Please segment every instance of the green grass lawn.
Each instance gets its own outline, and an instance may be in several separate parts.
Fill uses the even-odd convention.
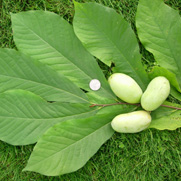
[[[33,149],[34,145],[26,146],[12,146],[2,142],[0,142],[0,180],[4,181],[8,180],[21,181],[43,181],[49,180],[72,181],[90,180],[99,181],[109,181],[113,180],[118,181],[132,181],[136,180],[147,181],[174,181],[181,180],[181,128],[174,131],[160,131],[151,129],[137,134],[119,134],[115,133],[113,137],[105,144],[101,148],[92,159],[91,158],[84,167],[76,172],[58,177],[48,177],[32,172],[22,172]],[[74,9],[72,1],[68,0],[3,0],[0,5],[0,47],[15,48],[15,45],[13,41],[10,17],[10,12],[15,13],[28,10],[38,10],[40,9],[54,12],[62,16],[71,23],[74,15]],[[80,0],[77,2],[97,2],[113,8],[119,13],[123,14],[126,20],[132,24],[133,29],[135,29],[134,21],[138,0]],[[147,71],[154,63],[153,56],[149,53],[141,46],[140,49],[143,56],[143,62]],[[165,2],[181,12],[181,0],[166,0]],[[108,71],[107,67],[101,64],[101,66],[106,74]],[[170,100],[175,101],[171,97]]]

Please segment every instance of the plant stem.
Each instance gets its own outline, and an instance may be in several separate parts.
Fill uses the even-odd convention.
[[[165,105],[161,105],[162,107],[173,108],[171,109],[181,110],[181,108],[176,107],[172,106]]]
[[[115,105],[124,105],[122,104],[127,105],[131,105],[142,106],[139,104],[134,104],[122,102],[117,102],[119,103],[105,104],[93,104],[89,107],[93,107],[98,106],[103,107]]]
[[[138,103],[138,104],[127,103],[123,102],[117,102],[119,103],[105,104],[93,104],[89,107],[93,107],[98,106],[103,107],[115,105],[133,105],[140,106],[142,105]],[[181,108],[176,107],[167,105],[160,105],[163,107],[171,108],[172,109],[181,110]]]

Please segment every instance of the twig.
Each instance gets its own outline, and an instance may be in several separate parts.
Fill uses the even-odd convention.
[[[98,106],[103,107],[117,105],[131,105],[140,106],[142,105],[138,103],[138,104],[127,103],[123,102],[117,102],[119,103],[105,104],[93,104],[89,107],[93,107]],[[171,108],[172,109],[181,110],[181,108],[176,107],[167,105],[160,105],[163,107]]]
[[[93,107],[98,106],[103,107],[115,105],[133,105],[140,106],[140,104],[134,104],[122,102],[117,102],[119,103],[105,104],[93,104],[89,107]]]
[[[167,105],[161,105],[162,107],[173,108],[171,109],[181,110],[181,108],[176,107]]]

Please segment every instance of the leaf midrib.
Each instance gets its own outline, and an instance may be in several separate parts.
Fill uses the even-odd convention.
[[[36,84],[43,85],[43,86],[52,88],[66,93],[70,93],[68,94],[75,96],[73,97],[78,97],[80,99],[84,100],[84,101],[89,103],[89,101],[85,99],[83,99],[83,98],[76,95],[70,92],[66,91],[65,90],[60,88],[54,87],[52,85],[44,84],[40,82],[38,82],[31,80],[25,79],[18,77],[14,77],[7,75],[0,74],[0,76],[8,77],[8,78],[20,80],[24,82],[32,82],[30,83]]]
[[[166,44],[167,44],[167,48],[170,52],[171,55],[173,55],[168,57],[172,58],[177,66],[178,70],[177,72],[180,73],[179,76],[180,74],[180,78],[181,76],[181,72],[179,71],[180,67],[176,60],[178,59],[174,57],[176,56],[174,55],[171,47],[169,43],[168,39],[163,30],[157,20],[156,22],[156,18],[157,19],[154,13],[151,14],[154,16],[151,16],[154,22],[157,26],[162,34],[163,35],[162,38],[159,39],[165,40]],[[159,5],[162,6],[162,4]],[[148,5],[147,7],[149,7]],[[145,32],[147,32],[146,30]],[[144,29],[143,30],[144,32]],[[169,30],[170,32],[170,29]],[[180,87],[180,84],[179,85]]]
[[[63,149],[55,153],[50,155],[44,159],[32,165],[36,165],[39,164],[39,163],[44,161],[48,159],[53,156],[54,156],[67,149],[70,147],[71,147],[81,141],[85,139],[89,136],[100,130],[102,128],[108,125],[109,124],[111,123],[109,122],[105,124],[97,129],[86,136],[75,142],[67,146]]]
[[[46,44],[49,46],[47,47],[52,47],[57,53],[64,57],[67,61],[71,62],[72,66],[73,65],[84,74],[89,77],[89,75],[87,75],[83,70],[82,72],[82,68],[81,70],[76,64],[74,64],[70,61],[68,61],[70,60],[66,58],[64,54],[63,56],[63,54],[58,51],[60,50],[57,50],[57,48],[53,46],[53,45],[49,43],[40,36],[36,33],[38,32],[33,31],[30,27],[25,24],[18,19],[16,19],[20,21],[18,22],[23,25],[31,32],[33,33],[31,34],[34,34],[36,36],[42,41]]]
[[[50,44],[42,38],[36,33],[28,26],[22,22],[17,18],[16,18],[19,22],[19,23],[23,25],[29,30],[36,36],[41,40],[50,47],[51,47],[57,52],[59,52],[57,53],[63,56],[63,57],[73,65],[80,71],[90,79],[92,79],[92,77],[90,76],[81,69],[75,64],[71,61],[64,56],[66,55],[64,55],[57,50],[52,44]],[[107,91],[107,94],[112,95],[110,96],[114,99],[113,95],[108,92],[104,87],[101,88],[103,88],[106,93]]]
[[[57,50],[57,48],[53,46],[53,45],[49,43],[41,37],[34,31],[28,26],[25,24],[19,21],[22,25],[25,25],[28,30],[32,32],[32,34],[34,34],[36,36],[42,41],[46,44],[49,46],[47,47],[52,47],[56,52],[62,56],[73,65],[84,74],[88,77],[91,78],[90,76],[86,74],[83,70],[79,68],[76,64],[72,63],[72,61],[71,61],[67,58],[66,58],[64,54],[63,56],[63,54],[58,51],[60,50]]]
[[[13,119],[13,120],[17,119],[20,120],[21,119],[26,121],[31,120],[45,121],[49,121],[50,119],[50,121],[58,119],[68,118],[69,117],[82,115],[93,112],[95,111],[95,112],[99,110],[101,108],[99,108],[89,111],[81,113],[71,115],[59,117],[45,118],[30,118],[24,117],[26,118],[21,117],[17,117],[3,116],[0,115],[0,118],[9,119]],[[44,123],[43,121],[42,123]]]
[[[91,18],[88,17],[90,16],[86,16],[86,13],[83,8],[82,11],[84,13],[85,17],[87,17],[90,22],[92,22],[92,24],[94,24],[96,28],[97,28],[100,33],[104,35],[105,39],[107,39],[109,43],[110,42],[113,46],[114,47],[115,47],[117,53],[118,51],[118,54],[122,55],[126,61],[133,71],[137,76],[139,79],[141,83],[142,81],[142,85],[144,85],[143,81],[141,80],[139,75],[135,70],[128,60],[126,56],[121,52],[117,46],[117,44],[113,42],[110,38],[106,33],[104,30],[104,29],[100,31],[99,25],[98,27]]]

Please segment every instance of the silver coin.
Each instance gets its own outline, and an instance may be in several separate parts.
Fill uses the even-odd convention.
[[[96,79],[92,79],[89,84],[90,89],[95,91],[100,89],[101,85],[100,81]]]

